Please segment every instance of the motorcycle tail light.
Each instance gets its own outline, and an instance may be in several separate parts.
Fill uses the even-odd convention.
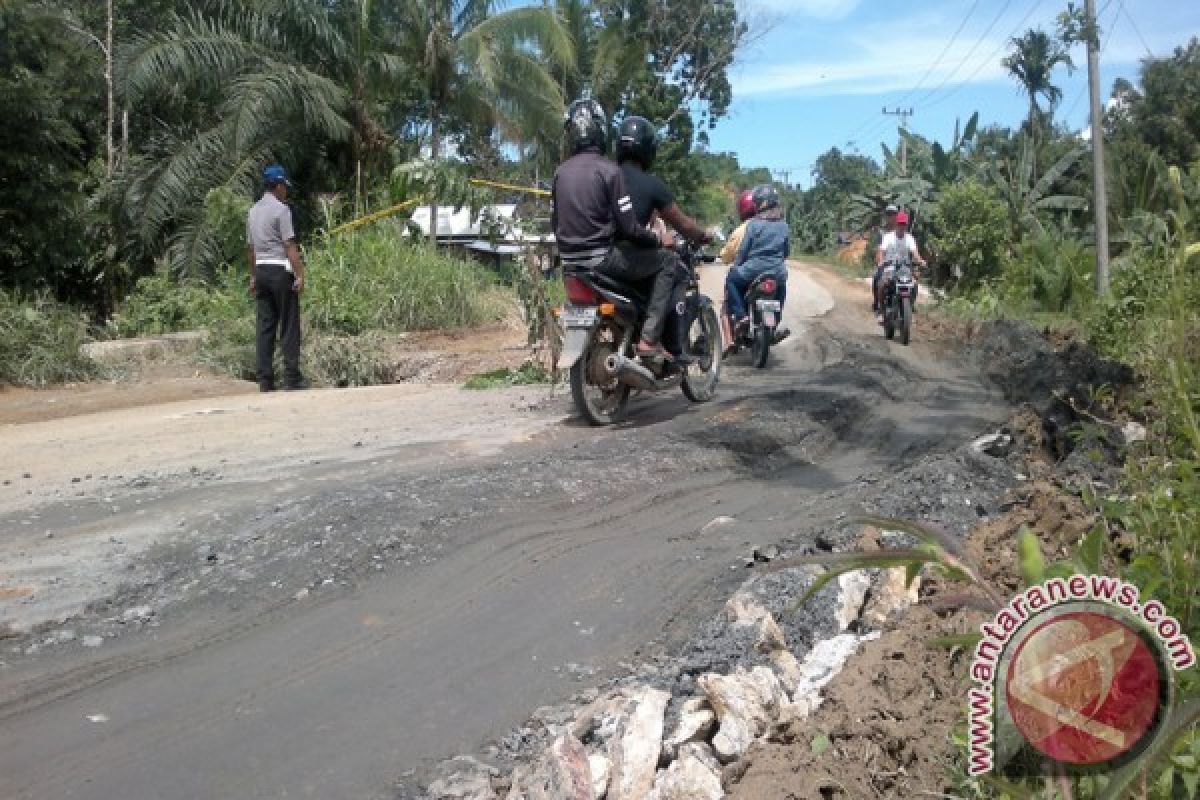
[[[582,279],[577,277],[568,275],[564,277],[564,284],[567,296],[570,302],[574,304],[594,304],[598,300],[598,296],[594,289]]]
[[[774,294],[777,289],[777,282],[773,279],[766,279],[760,284],[761,291],[765,294]]]

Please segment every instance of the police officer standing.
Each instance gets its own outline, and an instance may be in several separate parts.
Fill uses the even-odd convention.
[[[263,170],[264,195],[248,212],[247,227],[248,258],[250,267],[250,291],[256,298],[256,341],[257,375],[260,391],[267,392],[276,389],[273,362],[276,337],[280,339],[285,368],[285,390],[304,388],[299,367],[301,333],[300,329],[299,296],[304,289],[305,269],[295,237],[291,211],[286,202],[291,184],[284,167],[272,164]]]

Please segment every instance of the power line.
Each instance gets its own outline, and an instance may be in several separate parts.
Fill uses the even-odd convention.
[[[1154,54],[1137,25],[1136,22],[1126,7],[1124,0],[1120,0],[1119,4],[1118,15],[1123,12],[1146,51],[1149,57],[1153,58]]]
[[[921,88],[932,73],[941,63],[952,47],[980,4],[981,0],[975,0],[965,16],[943,50],[920,79],[896,104],[901,105]]]
[[[984,69],[995,61],[1008,45],[1010,40],[1026,23],[1033,14],[1042,4],[1043,0],[1036,0],[1033,4],[1009,34],[993,52],[968,76],[956,86],[938,99],[925,104],[926,108],[940,105],[959,91],[970,82]]]
[[[999,12],[969,51],[963,62],[964,63],[970,59],[987,38],[990,33],[998,22],[1012,5],[1012,0],[1005,0],[1005,1]],[[920,100],[916,101],[919,104],[929,97],[935,94],[947,85],[952,78],[959,72],[957,68],[951,71],[939,85],[925,94]]]

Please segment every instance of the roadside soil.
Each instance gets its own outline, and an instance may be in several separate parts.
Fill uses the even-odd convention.
[[[0,386],[0,426],[28,423],[177,402],[258,393],[255,383],[175,361],[156,359],[121,362],[113,366],[114,377],[108,381],[66,385],[43,389]],[[522,365],[527,352],[524,332],[517,321],[475,329],[407,333],[390,338],[388,350],[399,383],[458,383],[478,373]]]
[[[401,776],[505,736],[539,706],[561,702],[580,689],[628,673],[630,665],[683,651],[741,581],[754,548],[783,543],[795,553],[827,547],[842,519],[866,510],[918,515],[962,536],[998,510],[996,500],[1013,478],[965,463],[962,444],[1005,423],[1013,402],[931,315],[920,314],[911,348],[885,341],[870,315],[867,286],[819,268],[796,264],[786,314],[794,335],[774,350],[769,370],[753,370],[742,355],[725,363],[717,401],[694,407],[677,394],[634,398],[628,421],[601,431],[580,424],[561,386],[475,392],[433,383],[261,395],[215,388],[212,395],[115,408],[101,404],[0,426],[0,630],[0,753],[0,796],[113,798],[310,797],[395,798]],[[471,370],[509,358],[465,335],[421,345],[461,354]],[[720,298],[721,271],[708,268],[701,279],[711,297]],[[812,641],[795,619],[789,638]]]
[[[988,618],[984,612],[961,608],[966,595],[981,596],[969,586],[926,575],[919,602],[890,623],[880,638],[866,644],[827,688],[823,705],[806,721],[779,729],[747,755],[748,768],[730,789],[730,800],[826,800],[830,798],[903,798],[957,796],[964,789],[963,750],[951,738],[965,731],[970,653],[961,647],[946,648],[932,643],[936,638],[974,632]],[[1094,519],[1079,502],[1045,479],[1023,483],[1003,499],[1008,512],[979,527],[965,543],[965,557],[1001,596],[1010,596],[1021,587],[1015,549],[1016,533],[1023,525],[1038,533],[1048,560],[1059,557],[1089,529]],[[878,541],[866,540],[857,548],[865,552],[878,549]],[[955,784],[955,775],[963,776],[962,784]]]

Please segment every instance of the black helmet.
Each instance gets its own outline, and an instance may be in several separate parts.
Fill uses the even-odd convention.
[[[648,120],[639,116],[626,116],[622,122],[619,131],[617,145],[617,159],[619,163],[629,160],[637,161],[646,171],[650,169],[655,159],[657,148],[657,132]]]
[[[770,184],[765,184],[757,186],[753,190],[752,195],[755,207],[755,213],[760,214],[771,209],[777,208],[780,203],[779,195],[776,189]]]
[[[564,130],[568,147],[572,155],[580,153],[589,148],[597,148],[602,152],[607,151],[608,133],[608,121],[605,112],[597,101],[590,99],[578,99],[570,105],[565,115]]]

